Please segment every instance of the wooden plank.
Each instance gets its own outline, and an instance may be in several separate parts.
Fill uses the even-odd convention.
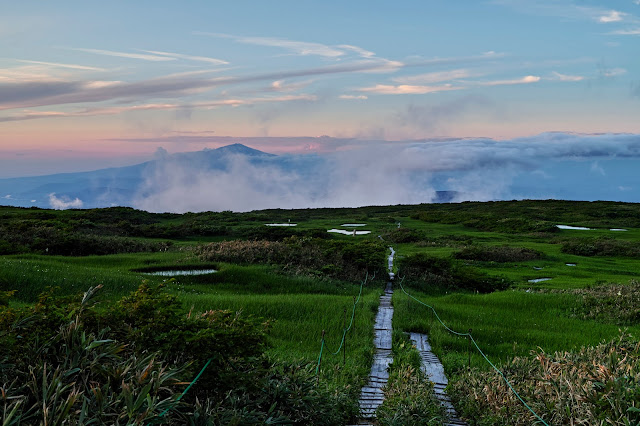
[[[391,282],[388,282],[384,293],[380,298],[380,302],[378,311],[376,315],[374,327],[374,341],[375,351],[368,383],[362,388],[359,402],[360,410],[360,416],[362,420],[375,418],[375,413],[377,409],[384,401],[384,396],[383,389],[387,382],[389,377],[388,368],[392,361],[392,354],[391,350],[392,338],[392,327],[393,309],[391,302],[393,291]],[[392,266],[392,256],[390,256],[390,269]]]
[[[447,425],[452,426],[467,426],[467,423],[460,419],[445,390],[448,383],[443,367],[438,358],[432,353],[427,334],[414,333],[410,333],[410,338],[418,350],[422,361],[422,369],[430,380],[434,383],[434,393],[436,397],[444,407],[449,418]]]

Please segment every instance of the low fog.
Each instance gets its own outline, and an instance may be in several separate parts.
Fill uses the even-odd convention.
[[[526,198],[537,199],[556,198],[582,200],[640,201],[640,189],[635,165],[640,154],[640,136],[621,134],[597,135],[578,135],[563,133],[548,133],[533,137],[502,141],[487,139],[471,139],[436,141],[359,142],[350,149],[320,154],[272,156],[267,157],[236,154],[225,156],[224,167],[214,170],[202,162],[165,155],[153,162],[144,172],[144,181],[131,203],[134,207],[155,212],[218,211],[222,210],[245,211],[269,208],[346,207],[377,205],[428,203],[437,200],[436,191],[450,191],[451,201],[483,201]]]

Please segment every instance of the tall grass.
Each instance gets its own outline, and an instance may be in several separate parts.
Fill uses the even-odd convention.
[[[407,288],[409,293],[435,308],[441,319],[452,329],[464,333],[471,329],[475,340],[492,361],[499,363],[504,362],[515,356],[527,356],[531,350],[541,348],[546,351],[567,350],[585,345],[594,345],[604,340],[609,340],[619,334],[619,326],[571,318],[573,311],[578,308],[580,302],[577,296],[572,294],[553,294],[529,293],[522,291],[506,291],[484,295],[462,294],[429,295]],[[471,365],[483,369],[491,369],[477,351],[469,349],[469,343],[466,338],[452,335],[441,326],[427,308],[408,298],[401,291],[394,293],[394,324],[406,331],[426,332],[429,336],[434,351],[442,361],[449,375],[467,367],[469,352],[471,356]],[[640,337],[640,326],[629,327],[630,333]]]
[[[180,299],[196,312],[212,309],[228,309],[270,320],[271,324],[268,340],[272,347],[267,351],[279,358],[291,361],[298,360],[317,362],[320,349],[322,333],[324,329],[326,343],[321,366],[321,376],[345,385],[358,383],[367,374],[372,356],[373,331],[372,326],[380,292],[377,288],[365,290],[355,310],[354,323],[346,338],[346,365],[343,365],[343,353],[331,354],[338,349],[343,332],[346,311],[349,320],[353,303],[353,295],[357,294],[358,286],[353,286],[354,293],[347,295],[323,294],[242,294],[226,292],[210,293],[202,292],[198,294],[186,293],[180,295]]]
[[[516,357],[505,369],[512,382],[536,413],[544,418],[548,424],[595,425],[636,425],[640,423],[640,344],[624,334],[615,339],[595,346],[584,347],[574,351],[559,351],[554,353],[538,350],[528,357]],[[458,400],[463,415],[473,418],[473,425],[528,425],[536,423],[537,419],[515,396],[498,375],[487,372],[480,372],[475,369],[460,376],[450,389],[454,399]]]
[[[103,299],[111,299],[122,296],[136,289],[142,280],[149,278],[139,273],[130,270],[151,265],[179,265],[187,259],[186,255],[182,253],[159,253],[151,254],[139,253],[135,254],[100,256],[91,256],[79,258],[74,257],[27,255],[4,256],[0,257],[0,290],[17,290],[15,297],[21,301],[34,302],[42,291],[49,287],[59,287],[59,294],[78,294],[90,286],[102,284],[104,288],[98,298]]]

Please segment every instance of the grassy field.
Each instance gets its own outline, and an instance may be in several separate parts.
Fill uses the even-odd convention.
[[[570,350],[587,345],[594,345],[604,340],[610,340],[619,335],[620,326],[572,317],[572,311],[578,304],[578,298],[570,294],[530,293],[517,290],[481,295],[467,294],[448,294],[440,296],[427,295],[407,287],[408,293],[433,307],[446,325],[457,332],[466,333],[471,329],[475,340],[488,357],[494,362],[503,363],[516,356],[526,356],[533,350],[540,348],[547,352]],[[394,296],[394,326],[405,331],[414,331],[427,333],[433,343],[435,353],[439,356],[448,372],[453,373],[467,366],[469,352],[472,366],[487,370],[491,368],[476,350],[469,351],[469,343],[466,338],[453,335],[444,329],[428,308],[409,298],[401,291],[395,291]],[[627,327],[633,335],[640,336],[640,326]]]
[[[493,277],[503,277],[512,285],[506,290],[486,294],[406,280],[406,290],[416,298],[434,307],[443,321],[451,328],[464,333],[471,329],[476,341],[491,360],[501,366],[540,347],[544,352],[566,351],[616,338],[622,327],[613,320],[584,319],[579,314],[584,298],[573,291],[609,283],[625,284],[640,277],[640,257],[636,248],[640,246],[640,206],[632,204],[528,201],[497,203],[466,203],[459,205],[386,206],[356,209],[274,210],[236,214],[228,212],[179,215],[153,215],[128,209],[59,212],[30,209],[0,208],[0,266],[0,290],[18,290],[11,304],[20,306],[34,302],[40,292],[49,287],[58,287],[61,294],[75,294],[102,283],[101,299],[105,304],[135,290],[143,280],[162,284],[188,308],[198,313],[221,308],[240,312],[270,322],[268,352],[276,358],[317,363],[322,330],[326,330],[326,344],[320,376],[339,387],[363,385],[372,358],[372,324],[385,279],[367,283],[355,311],[354,324],[346,342],[346,366],[341,354],[331,355],[339,346],[346,317],[350,317],[354,298],[360,290],[359,282],[324,277],[316,271],[284,274],[282,265],[256,264],[236,264],[219,261],[202,261],[193,249],[203,244],[232,240],[298,241],[331,240],[353,243],[384,240],[384,244],[395,248],[398,263],[419,253],[443,259],[460,268],[468,268]],[[455,376],[470,364],[485,371],[491,368],[464,338],[453,336],[441,327],[427,308],[408,298],[395,284],[393,329],[428,333],[435,353],[440,357],[448,374]],[[57,255],[45,250],[41,237],[32,237],[46,234],[74,236],[89,251],[96,249],[85,240],[95,238],[117,251],[135,239],[146,252],[77,256]],[[471,246],[481,252],[503,247],[535,251],[537,257],[531,260],[495,261],[456,258],[462,250]],[[214,274],[168,278],[146,275],[141,270],[207,268],[217,269]],[[598,238],[621,253],[582,255],[569,252],[570,244],[592,245]],[[371,234],[362,236],[327,235],[326,230],[347,223],[365,223]],[[640,322],[624,324],[631,335],[640,337]],[[556,229],[557,224],[591,227],[589,231]],[[265,227],[265,223],[287,223],[290,219],[297,227],[275,228]],[[69,247],[61,244],[58,248],[62,253]],[[550,278],[536,283],[529,280]],[[628,231],[610,231],[621,227]]]

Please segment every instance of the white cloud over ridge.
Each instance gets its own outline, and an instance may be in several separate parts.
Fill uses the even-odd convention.
[[[413,204],[436,201],[438,190],[453,191],[453,201],[485,201],[505,199],[540,198],[640,200],[640,192],[634,190],[622,191],[618,188],[635,188],[635,165],[640,157],[640,135],[615,134],[601,135],[583,135],[564,133],[547,133],[532,137],[501,141],[489,139],[467,139],[428,141],[370,141],[347,151],[336,151],[322,155],[292,155],[263,159],[257,162],[241,156],[232,157],[221,171],[202,168],[169,158],[152,168],[134,203],[136,208],[159,212],[166,211],[179,212],[213,210],[245,211],[272,208],[351,207],[368,205]],[[339,141],[325,141],[340,147]]]
[[[78,198],[72,199],[66,196],[57,197],[55,193],[49,193],[49,203],[51,208],[58,210],[63,210],[73,208],[82,208],[84,202]]]

